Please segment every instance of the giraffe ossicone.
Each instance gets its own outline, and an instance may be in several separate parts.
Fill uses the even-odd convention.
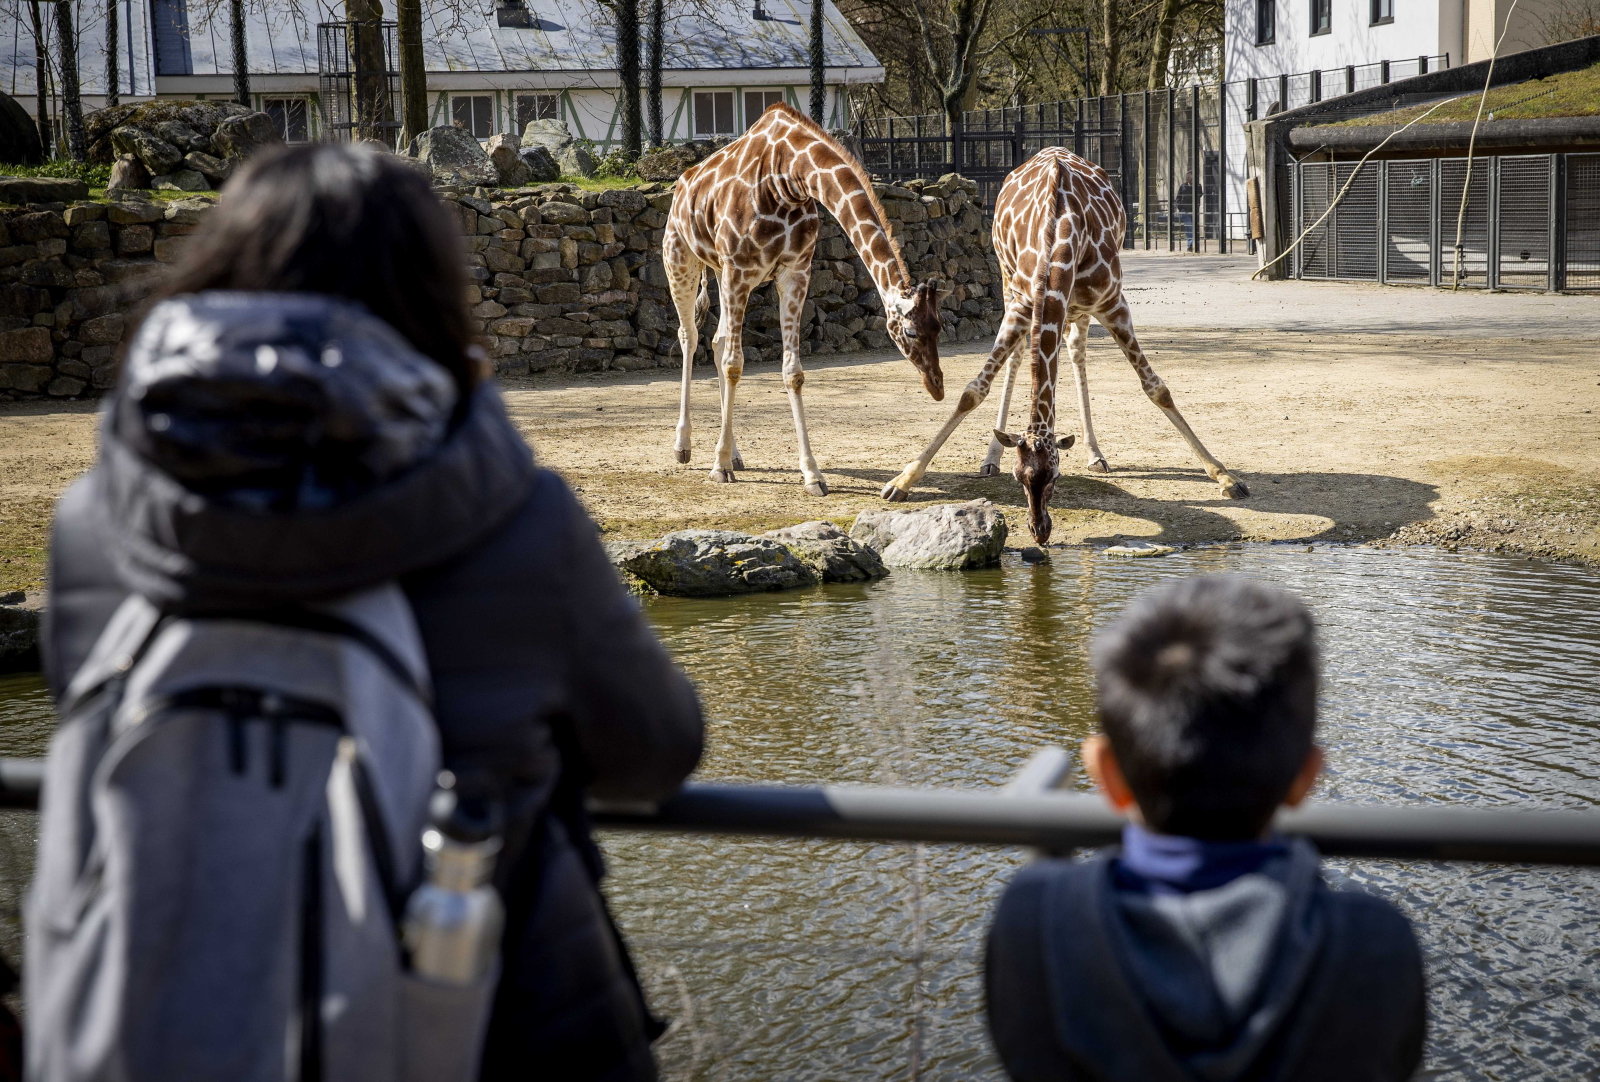
[[[800,468],[807,493],[826,496],[828,489],[810,448],[802,397],[805,375],[800,363],[801,322],[820,222],[816,204],[825,205],[845,230],[877,288],[889,338],[918,371],[929,396],[941,401],[945,390],[938,352],[939,306],[945,295],[933,282],[912,283],[865,169],[818,125],[783,103],[771,106],[745,134],[689,170],[678,181],[662,247],[663,263],[678,318],[683,367],[674,456],[680,464],[691,461],[690,390],[700,322],[708,308],[707,272],[717,273],[721,312],[711,343],[720,386],[721,426],[710,481],[728,482],[743,468],[733,434],[734,402],[744,366],[742,327],[751,292],[769,278],[774,281],[779,310],[784,380],[797,438]]]
[[[1090,317],[1097,319],[1121,348],[1151,401],[1167,415],[1226,498],[1246,498],[1249,489],[1205,448],[1176,407],[1169,390],[1150,365],[1134,333],[1129,307],[1123,293],[1120,252],[1127,225],[1121,198],[1101,167],[1060,148],[1046,148],[1010,173],[996,199],[992,235],[1007,303],[1002,323],[985,365],[963,391],[954,411],[920,456],[884,488],[882,496],[892,501],[905,500],[934,457],[966,416],[985,400],[996,375],[1005,369],[994,435],[979,472],[983,477],[998,474],[1002,449],[1016,448],[1019,460],[1012,474],[1022,483],[1027,497],[1030,530],[1038,544],[1047,542],[1052,526],[1048,508],[1059,472],[1059,452],[1073,445],[1074,437],[1055,437],[1058,362],[1064,335],[1075,373],[1083,440],[1090,470],[1109,469],[1094,437],[1086,378],[1086,348]],[[1006,420],[1024,335],[1029,339],[1033,383],[1028,427],[1017,437],[1006,433]]]

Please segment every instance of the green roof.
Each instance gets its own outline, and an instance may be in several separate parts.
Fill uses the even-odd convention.
[[[1600,62],[1587,68],[1490,88],[1484,103],[1483,120],[1530,119],[1600,115]],[[1404,125],[1425,113],[1437,103],[1425,103],[1341,121],[1328,125],[1345,127]],[[1438,107],[1422,124],[1473,121],[1477,116],[1481,92],[1469,92]]]

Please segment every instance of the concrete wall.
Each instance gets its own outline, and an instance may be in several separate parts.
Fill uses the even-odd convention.
[[[659,252],[673,192],[663,184],[603,192],[579,192],[560,184],[513,190],[442,191],[466,235],[476,317],[497,373],[512,374],[678,366],[677,320],[665,287]],[[92,396],[114,386],[121,344],[140,307],[212,207],[207,197],[167,203],[127,198],[108,203],[48,204],[0,210],[0,398]],[[915,280],[936,277],[953,288],[942,312],[946,341],[970,342],[994,334],[1001,312],[999,276],[981,214],[969,198],[975,184],[952,178],[906,186],[876,186]],[[836,223],[826,220],[819,239],[804,320],[803,356],[889,348],[879,299],[868,274]],[[778,317],[769,283],[752,298],[744,336],[747,361],[779,361]]]

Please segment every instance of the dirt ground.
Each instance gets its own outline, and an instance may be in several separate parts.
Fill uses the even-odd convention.
[[[1249,500],[1224,501],[1165,418],[1146,400],[1118,350],[1103,336],[1089,342],[1089,376],[1097,438],[1113,472],[1088,474],[1078,448],[1069,453],[1053,506],[1057,544],[1104,544],[1123,537],[1193,544],[1229,540],[1445,544],[1600,564],[1600,296],[1461,293],[1329,283],[1249,283],[1253,260],[1132,253],[1127,258],[1130,302],[1148,354],[1202,441],[1252,489]],[[933,404],[898,355],[856,355],[810,362],[805,393],[812,446],[833,492],[824,499],[806,496],[800,484],[792,425],[777,365],[751,366],[740,388],[735,430],[747,467],[732,486],[706,482],[718,425],[712,371],[698,368],[693,392],[694,460],[680,467],[672,455],[678,375],[664,370],[508,381],[504,390],[512,415],[544,463],[567,476],[609,536],[636,537],[696,526],[762,530],[817,517],[847,523],[858,510],[882,506],[878,491],[920,450],[988,349],[976,343],[944,350],[949,400]],[[0,407],[0,592],[41,586],[50,506],[63,487],[90,465],[94,450],[93,403],[15,403]],[[995,417],[992,398],[951,439],[913,495],[913,503],[984,497],[1020,509],[1021,490],[1009,476],[976,477]],[[1024,423],[1025,388],[1012,410],[1013,428]],[[1021,515],[1013,516],[1015,543],[1027,543]],[[1063,433],[1080,427],[1070,411],[1057,424]]]

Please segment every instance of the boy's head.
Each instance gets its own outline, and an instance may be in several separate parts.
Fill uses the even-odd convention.
[[[1093,737],[1085,744],[1085,763],[1115,805],[1136,803],[1145,825],[1156,832],[1214,839],[1259,838],[1281,804],[1302,800],[1322,763],[1313,741],[1319,668],[1313,620],[1305,605],[1286,591],[1232,575],[1211,575],[1179,581],[1144,594],[1098,637],[1092,650],[1104,738]]]

